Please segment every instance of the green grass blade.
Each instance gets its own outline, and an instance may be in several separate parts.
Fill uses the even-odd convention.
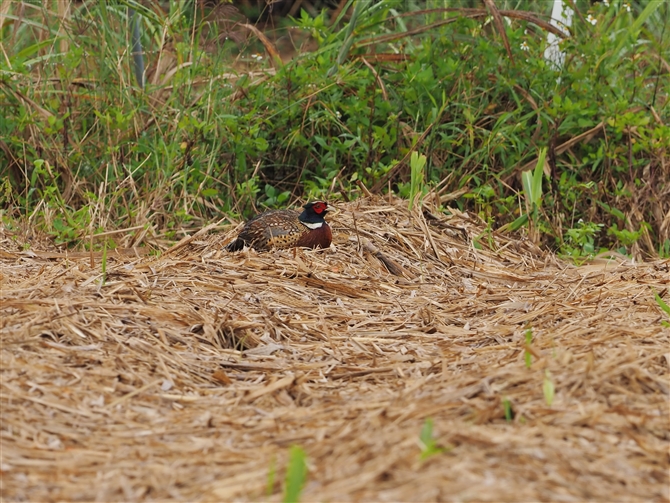
[[[350,49],[353,44],[355,36],[355,29],[358,23],[362,11],[363,11],[365,2],[359,2],[354,3],[352,14],[348,24],[344,42],[343,43],[337,56],[335,65],[330,68],[328,72],[328,76],[332,76],[336,73],[338,68],[346,59]]]
[[[411,212],[416,197],[419,192],[423,190],[425,179],[424,169],[426,164],[427,159],[426,156],[415,151],[411,152],[410,165],[411,175],[410,182],[409,209]]]
[[[421,430],[419,438],[421,442],[424,446],[428,446],[433,440],[433,419],[429,417],[425,419],[425,420]]]
[[[655,299],[660,308],[670,317],[670,308],[656,292],[654,292]]]
[[[284,496],[282,501],[285,503],[297,503],[299,499],[306,480],[307,472],[306,455],[303,449],[297,446],[290,447],[289,463],[286,475],[285,488]]]
[[[504,417],[507,422],[511,422],[513,419],[514,415],[511,402],[508,398],[504,398],[502,404],[503,402]]]
[[[526,212],[526,216],[532,212],[532,205],[534,197],[533,190],[533,179],[532,175],[530,171],[524,171],[521,175],[522,183],[525,199]]]
[[[634,41],[637,39],[640,30],[642,26],[646,21],[664,2],[659,0],[650,0],[644,9],[628,29],[628,33],[630,40]],[[616,55],[620,52],[627,41],[627,37],[622,37],[615,52]]]
[[[438,446],[433,436],[433,418],[427,417],[424,421],[419,437],[419,442],[421,449],[420,459],[423,461],[437,454],[444,452],[444,449]]]
[[[519,217],[512,222],[504,225],[499,228],[499,232],[515,231],[527,224],[529,220],[528,214],[525,213]]]
[[[542,184],[544,171],[544,167],[547,150],[546,148],[542,148],[539,153],[537,163],[535,168],[533,172],[532,185],[532,201],[535,206],[539,208],[541,204],[542,196]]]

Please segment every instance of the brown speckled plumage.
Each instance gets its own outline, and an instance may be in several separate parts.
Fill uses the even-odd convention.
[[[305,204],[303,212],[292,210],[271,210],[256,216],[247,222],[236,239],[226,247],[228,251],[238,251],[248,246],[260,251],[266,251],[273,248],[282,249],[296,247],[325,248],[331,245],[332,239],[332,232],[324,218],[328,210],[327,203],[319,200]]]

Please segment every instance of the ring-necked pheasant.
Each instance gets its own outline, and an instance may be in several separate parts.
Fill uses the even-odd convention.
[[[291,210],[273,210],[265,212],[253,218],[246,223],[236,239],[225,248],[229,251],[238,251],[248,246],[259,251],[266,251],[272,248],[282,249],[295,247],[324,248],[329,247],[332,241],[332,232],[324,217],[328,211],[328,204],[323,201],[313,201],[304,205],[302,212]]]

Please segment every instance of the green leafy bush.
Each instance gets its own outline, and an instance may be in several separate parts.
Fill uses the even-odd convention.
[[[0,40],[8,52],[0,61],[0,104],[5,112],[0,122],[0,170],[10,181],[13,195],[2,199],[5,213],[18,218],[37,212],[33,220],[49,231],[59,217],[59,236],[72,245],[93,229],[128,228],[150,221],[157,232],[205,223],[222,212],[249,215],[260,206],[282,207],[301,197],[354,198],[360,194],[360,182],[376,194],[390,189],[407,198],[439,184],[441,194],[464,190],[464,195],[450,204],[478,213],[492,229],[514,222],[523,216],[524,189],[521,173],[537,167],[538,151],[548,149],[540,184],[542,199],[534,214],[531,239],[572,256],[587,256],[601,249],[667,256],[670,229],[662,223],[670,208],[670,166],[664,161],[670,148],[667,54],[668,3],[642,3],[630,12],[618,1],[597,4],[578,14],[572,36],[561,44],[567,55],[562,71],[554,70],[543,56],[546,31],[544,3],[530,4],[537,12],[504,12],[509,54],[486,9],[424,9],[414,2],[385,1],[348,3],[334,22],[325,12],[312,18],[303,11],[288,33],[312,40],[319,46],[283,65],[257,52],[272,45],[225,22],[232,14],[193,8],[192,2],[170,2],[167,11],[134,1],[86,3],[72,10],[64,26],[47,6],[24,2],[24,9],[10,9],[0,29]],[[138,15],[146,63],[146,89],[136,85],[130,51],[129,7]],[[419,188],[412,172],[412,152],[426,157]],[[52,167],[50,175],[37,165],[40,159]]]

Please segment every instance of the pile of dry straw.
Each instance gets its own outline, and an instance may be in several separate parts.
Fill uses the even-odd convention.
[[[341,205],[330,219],[335,235],[333,249],[228,253],[221,249],[235,232],[202,233],[159,255],[110,254],[103,285],[100,256],[20,250],[22,242],[5,230],[0,234],[1,400],[2,414],[0,464],[3,500],[190,500],[280,500],[290,445],[297,444],[307,452],[309,468],[303,501],[390,500],[491,500],[620,501],[669,499],[669,402],[670,329],[661,326],[664,315],[654,300],[654,290],[670,299],[670,261],[651,263],[597,260],[581,268],[561,261],[527,242],[484,233],[480,250],[473,242],[483,229],[478,220],[456,211],[448,217],[433,210],[407,212],[406,203],[365,200]],[[435,444],[443,450],[422,461],[419,435],[427,417],[433,418]],[[514,418],[505,418],[504,401],[510,402]],[[275,482],[268,487],[269,473],[276,472]],[[526,345],[527,330],[532,330],[532,344]]]

